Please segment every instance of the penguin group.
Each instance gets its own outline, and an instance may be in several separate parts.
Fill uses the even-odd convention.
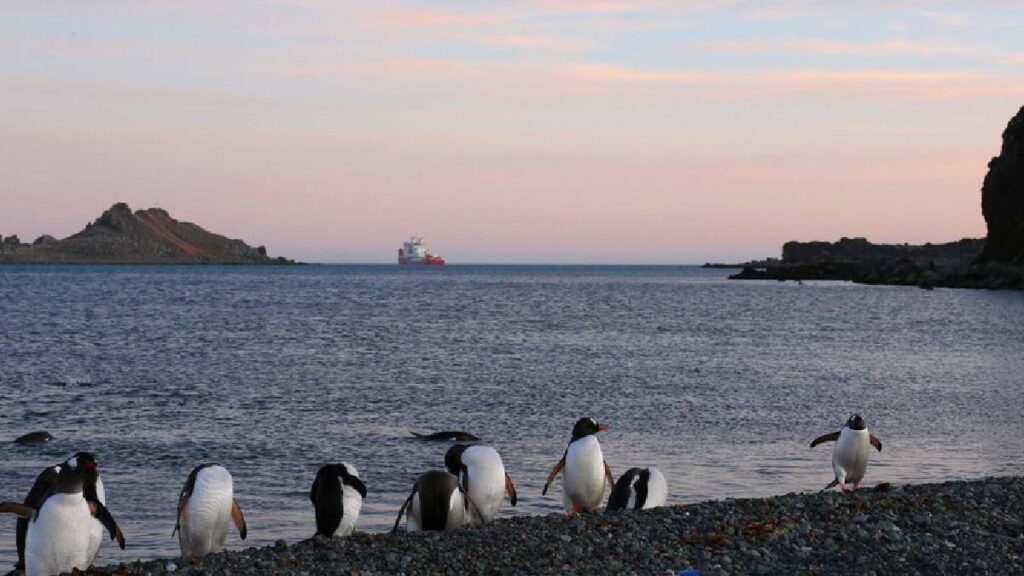
[[[16,539],[19,567],[29,576],[49,576],[88,568],[97,559],[104,532],[124,550],[125,538],[106,505],[105,492],[95,457],[87,452],[78,452],[64,461],[41,471],[22,503],[0,502],[0,512],[17,515]],[[453,444],[444,455],[442,468],[421,473],[400,508],[392,531],[397,531],[404,515],[406,531],[452,530],[467,526],[485,526],[495,519],[506,497],[514,507],[518,499],[516,488],[497,450],[474,439]],[[655,467],[631,467],[615,481],[596,435],[608,427],[587,416],[574,423],[568,445],[543,485],[542,496],[561,473],[562,502],[566,515],[598,512],[606,491],[610,490],[604,510],[647,509],[665,505],[668,495],[666,477]],[[226,468],[214,463],[198,464],[188,476],[178,498],[176,522],[171,536],[177,535],[182,557],[194,564],[206,555],[224,550],[229,526],[233,523],[243,541],[248,533],[244,515],[234,496],[233,478]],[[315,513],[316,536],[344,537],[354,532],[367,490],[355,466],[345,462],[321,466],[308,493]],[[869,433],[863,417],[854,413],[840,430],[819,436],[810,443],[811,448],[825,442],[836,442],[832,457],[834,479],[824,489],[838,485],[842,491],[856,490],[864,477],[871,448],[882,450],[881,440]],[[444,438],[457,437],[446,431]]]

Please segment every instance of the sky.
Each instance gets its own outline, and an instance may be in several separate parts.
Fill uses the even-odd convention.
[[[784,241],[864,236],[875,242],[941,242],[986,234],[980,207],[980,186],[1007,122],[1024,103],[1024,4],[1019,2],[865,1],[696,1],[354,2],[303,0],[237,1],[89,1],[4,0],[0,13],[0,234],[70,236],[115,202],[167,209],[172,216],[295,259],[323,262],[392,262],[402,240],[417,233],[452,263],[696,263],[778,256]]]

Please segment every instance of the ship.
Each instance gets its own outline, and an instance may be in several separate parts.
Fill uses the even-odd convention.
[[[432,253],[421,237],[413,236],[408,241],[404,242],[403,247],[398,249],[398,263],[401,265],[444,265],[446,261],[442,257]]]

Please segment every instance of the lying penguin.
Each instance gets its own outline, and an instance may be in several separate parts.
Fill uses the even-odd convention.
[[[46,468],[37,477],[31,489],[24,499],[23,504],[33,509],[38,507],[46,496],[57,487],[60,467],[65,466],[84,466],[88,463],[92,463],[92,468],[86,469],[83,492],[87,500],[106,504],[104,487],[95,459],[92,454],[85,452],[78,452],[60,464]],[[15,569],[24,568],[24,559],[26,539],[30,519],[18,518],[16,525],[16,544],[18,559]],[[100,522],[94,519],[90,524],[89,555],[89,565],[93,564],[98,556],[104,528]]]
[[[475,506],[460,484],[456,476],[446,471],[432,470],[422,474],[415,483],[412,491],[400,509],[392,531],[397,531],[403,514],[406,514],[406,531],[434,530],[439,531],[458,529],[469,521],[469,508]]]
[[[878,438],[868,432],[864,419],[858,414],[853,414],[840,431],[823,435],[813,440],[810,445],[811,448],[825,442],[835,441],[836,445],[833,451],[832,461],[835,479],[822,490],[830,489],[838,484],[843,491],[848,490],[848,484],[852,485],[852,490],[856,490],[866,471],[871,446],[874,446],[878,451],[882,451],[882,443]]]
[[[25,576],[51,576],[63,573],[88,569],[95,556],[91,543],[91,529],[94,518],[109,532],[111,540],[116,540],[121,549],[125,548],[124,536],[106,507],[85,489],[88,479],[96,470],[95,460],[75,457],[52,469],[56,476],[56,484],[34,509],[23,504],[0,503],[0,512],[13,513],[29,519],[24,551]]]
[[[445,466],[450,473],[458,477],[463,487],[475,505],[470,512],[470,523],[480,526],[490,523],[495,517],[507,492],[512,506],[517,505],[517,496],[514,484],[505,470],[501,457],[495,449],[489,446],[476,444],[456,444],[449,449],[445,456]]]
[[[177,532],[182,556],[193,563],[210,553],[221,552],[225,547],[229,521],[234,523],[243,541],[247,535],[247,528],[242,511],[233,497],[233,479],[229,472],[222,466],[215,464],[201,464],[191,471],[180,494],[177,510],[177,521],[172,536]]]
[[[366,487],[359,477],[357,469],[347,462],[338,464],[328,464],[321,467],[311,487],[309,497],[314,506],[317,530],[315,534],[329,537],[341,537],[350,535],[356,526],[363,501],[367,493]]]
[[[663,506],[667,499],[667,485],[664,475],[655,467],[648,468],[631,468],[619,478],[612,490],[606,507],[606,511],[625,509],[645,509]]]
[[[594,512],[599,508],[606,485],[610,486],[614,484],[612,473],[603,456],[596,434],[601,431],[607,430],[607,426],[597,423],[593,418],[581,418],[574,425],[570,442],[563,456],[551,471],[541,493],[545,495],[551,483],[559,472],[563,472],[562,490],[563,494],[563,503],[567,515],[572,515],[582,511]]]

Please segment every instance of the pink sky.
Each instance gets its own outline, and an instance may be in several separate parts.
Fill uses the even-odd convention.
[[[176,217],[297,259],[330,262],[391,262],[402,239],[416,232],[452,262],[696,263],[777,255],[783,241],[863,236],[878,242],[939,242],[984,235],[979,187],[1008,120],[1024,102],[1024,47],[1018,39],[1024,9],[997,2],[923,10],[918,3],[853,4],[812,9],[795,0],[747,6],[710,0],[679,8],[676,3],[526,2],[491,8],[442,4],[345,4],[295,0],[250,4],[100,2],[96,5],[12,3],[0,21],[0,132],[0,233],[30,240],[41,234],[72,235],[114,202],[163,207]]]

